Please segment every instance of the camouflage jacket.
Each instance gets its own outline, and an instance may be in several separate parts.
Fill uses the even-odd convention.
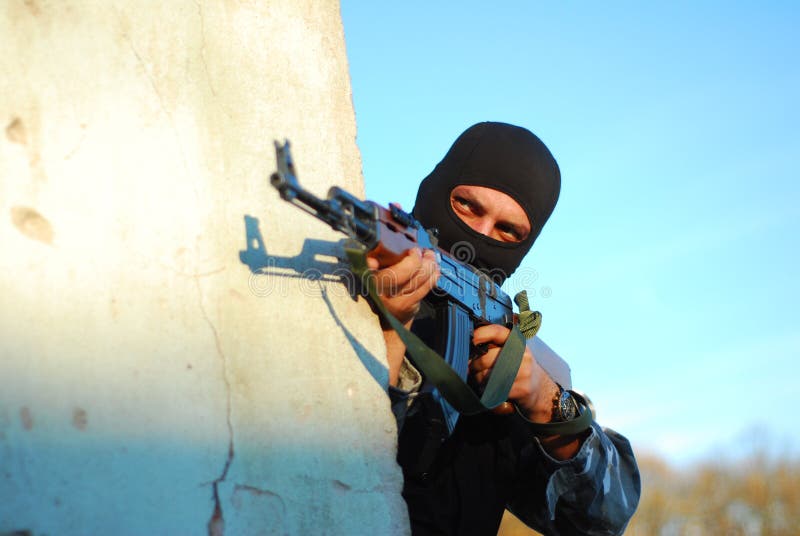
[[[403,469],[405,481],[403,494],[409,509],[413,534],[496,534],[504,509],[508,509],[532,528],[546,535],[621,535],[638,505],[641,488],[639,472],[630,444],[622,435],[594,423],[577,454],[572,459],[561,461],[551,458],[526,427],[526,423],[516,415],[501,417],[490,415],[460,418],[453,433],[449,434],[442,418],[441,410],[416,372],[408,363],[401,371],[400,389],[390,388],[393,410],[398,419],[399,438],[398,461]]]

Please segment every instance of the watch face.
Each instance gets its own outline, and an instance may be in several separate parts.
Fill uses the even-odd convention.
[[[560,410],[562,421],[568,421],[574,419],[578,414],[576,401],[568,391],[563,391],[560,398]]]

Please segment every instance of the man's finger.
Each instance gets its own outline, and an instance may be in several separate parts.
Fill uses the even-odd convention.
[[[479,385],[483,385],[486,381],[488,378],[489,371],[484,370],[473,374],[474,379]]]
[[[487,343],[493,344],[501,346],[505,343],[511,330],[499,324],[491,324],[476,328],[473,334],[473,344],[476,345]]]
[[[470,371],[475,373],[491,369],[496,361],[501,349],[497,347],[489,349],[481,356],[470,361],[469,366]]]
[[[415,286],[410,283],[406,286],[396,292],[393,297],[397,299],[401,299],[405,302],[411,304],[417,304],[425,298],[431,290],[438,276],[434,276],[426,275],[422,280],[423,283]]]
[[[395,295],[408,294],[416,294],[418,289],[423,289],[423,297],[433,288],[438,280],[440,273],[440,268],[432,256],[428,256],[426,251],[426,255],[423,258],[419,269],[403,287],[397,291]]]

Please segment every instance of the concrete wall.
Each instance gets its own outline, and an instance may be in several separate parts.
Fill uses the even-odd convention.
[[[0,10],[0,534],[24,529],[34,534],[395,534],[407,532],[400,473],[394,461],[396,430],[385,393],[387,378],[381,335],[367,304],[351,299],[338,281],[338,234],[280,200],[267,181],[275,166],[272,139],[290,137],[301,181],[320,196],[334,182],[362,195],[360,163],[339,7],[337,1],[81,1],[7,0]]]

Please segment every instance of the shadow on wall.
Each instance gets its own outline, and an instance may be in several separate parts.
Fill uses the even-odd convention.
[[[37,432],[15,431],[13,451],[3,459],[3,467],[13,475],[0,479],[0,536],[37,536],[67,534],[202,534],[215,508],[213,480],[220,449],[213,442],[187,441],[177,437],[138,438],[95,435],[66,443],[46,428]],[[220,484],[220,501],[223,506],[226,534],[312,534],[323,518],[336,525],[333,533],[352,534],[359,532],[358,509],[386,508],[382,513],[388,520],[393,514],[390,503],[376,502],[373,490],[381,484],[381,472],[365,475],[362,468],[385,466],[385,455],[352,448],[353,435],[339,442],[303,445],[264,434],[251,438],[251,444],[238,450],[241,467]],[[306,485],[315,492],[305,497],[300,491]]]
[[[305,239],[300,253],[292,257],[281,257],[268,254],[260,228],[258,219],[249,215],[244,215],[247,249],[239,252],[240,261],[248,267],[252,275],[248,285],[255,296],[266,296],[273,292],[289,291],[287,287],[281,283],[287,279],[300,279],[306,281],[309,285],[300,285],[300,292],[307,288],[315,295],[320,295],[326,305],[332,319],[341,330],[365,368],[377,383],[383,387],[387,379],[387,367],[362,345],[358,340],[346,327],[337,313],[330,297],[345,294],[355,301],[361,293],[362,286],[349,269],[349,265],[343,258],[342,246],[345,241],[329,241],[314,239]],[[329,287],[329,283],[335,284]]]

